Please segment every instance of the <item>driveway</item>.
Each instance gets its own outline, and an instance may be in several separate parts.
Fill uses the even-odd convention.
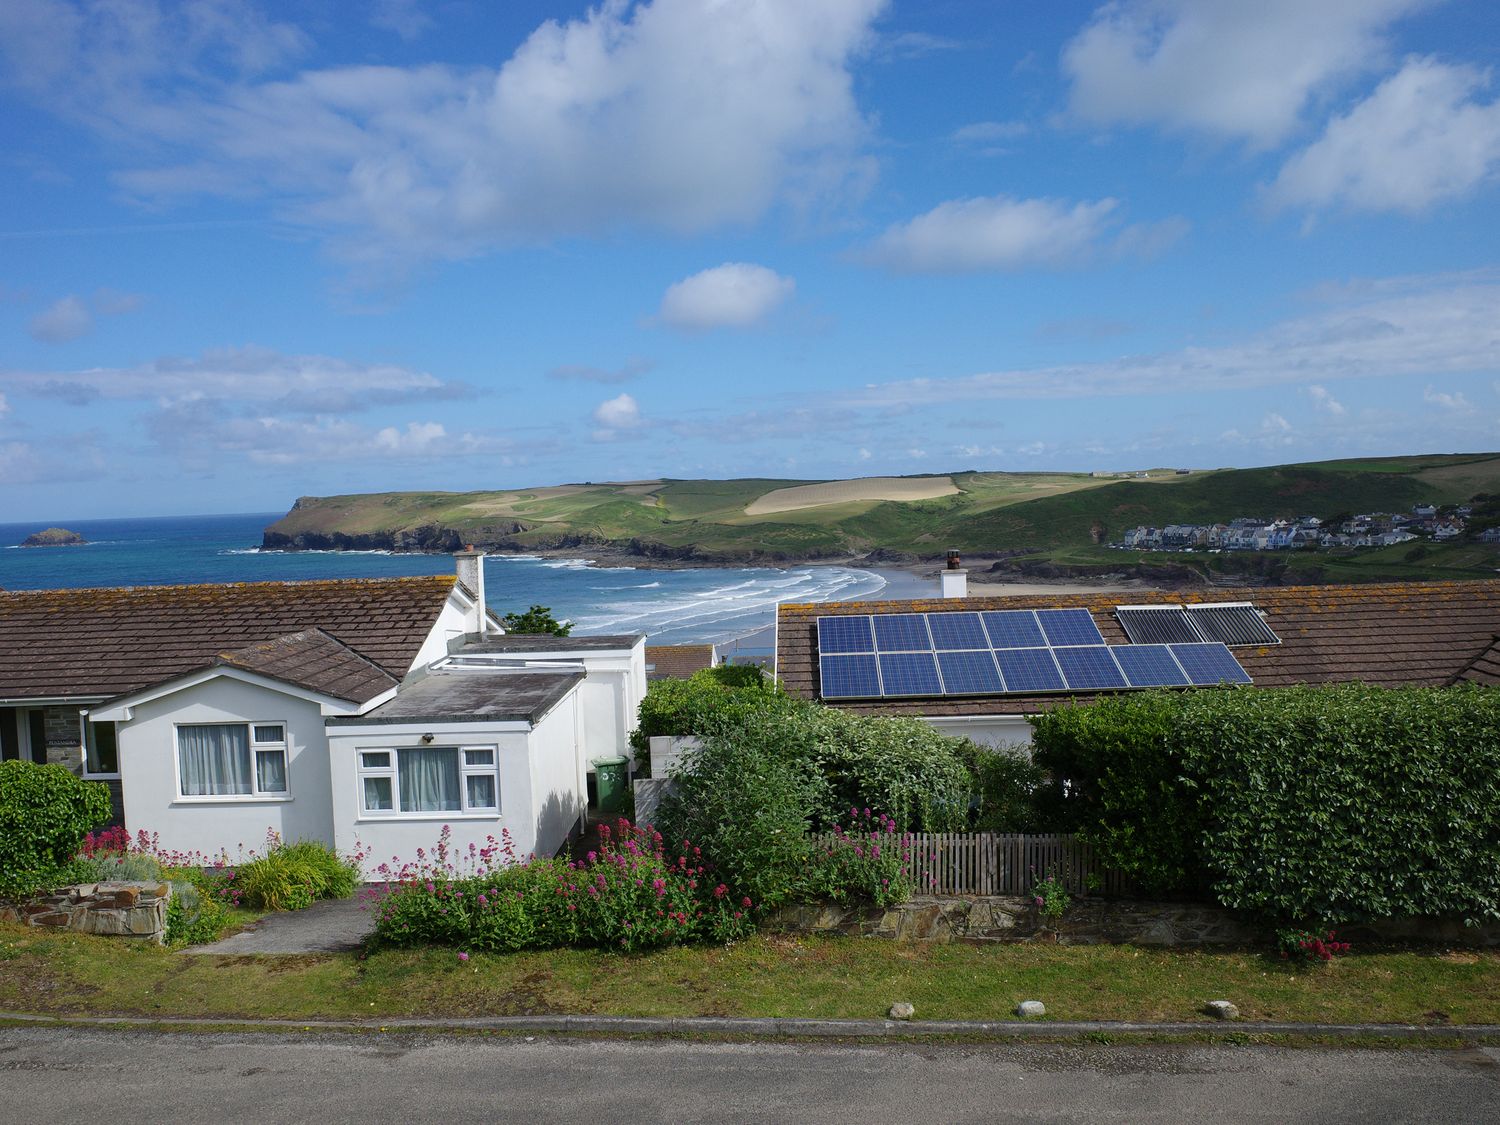
[[[211,944],[189,947],[185,952],[192,954],[293,954],[348,951],[357,948],[374,927],[374,913],[366,908],[366,899],[358,893],[354,898],[342,900],[322,900],[303,910],[269,914],[243,931]]]

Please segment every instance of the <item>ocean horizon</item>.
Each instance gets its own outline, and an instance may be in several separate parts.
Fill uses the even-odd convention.
[[[776,604],[930,594],[934,585],[906,572],[823,565],[666,569],[597,564],[585,557],[566,558],[503,554],[486,559],[486,595],[491,609],[501,614],[538,604],[548,606],[558,618],[572,621],[578,634],[645,633],[654,644],[718,643],[753,653],[769,647],[769,640],[759,636],[773,624]],[[19,542],[44,526],[38,522],[0,524],[0,588],[16,590],[412,576],[451,573],[455,564],[450,556],[379,551],[262,551],[261,530],[285,513],[242,514],[71,521],[65,525],[89,541],[86,546],[21,548]]]

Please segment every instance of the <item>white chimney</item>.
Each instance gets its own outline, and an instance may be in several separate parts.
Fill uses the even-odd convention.
[[[968,597],[967,582],[967,571],[963,569],[945,569],[941,574],[941,596],[945,599],[964,598]]]
[[[485,593],[484,552],[476,549],[472,544],[455,554],[458,580],[475,599],[475,607],[470,621],[465,623],[473,627],[465,630],[477,634],[482,638],[488,631],[488,623]]]
[[[961,555],[957,549],[950,549],[947,553],[946,568],[941,574],[941,595],[943,599],[962,598],[967,597],[967,571],[961,568]]]

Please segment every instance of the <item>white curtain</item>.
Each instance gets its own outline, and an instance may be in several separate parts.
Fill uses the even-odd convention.
[[[460,811],[460,772],[457,748],[410,748],[398,750],[398,775],[401,811],[406,812]]]
[[[283,793],[287,790],[285,752],[280,750],[258,751],[256,755],[257,787],[261,793]]]
[[[251,764],[248,729],[241,725],[186,725],[178,727],[178,736],[182,791],[185,796],[206,795],[246,795],[252,793]]]

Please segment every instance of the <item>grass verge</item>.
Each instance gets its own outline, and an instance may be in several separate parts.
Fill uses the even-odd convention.
[[[1207,998],[1231,998],[1246,1020],[1343,1023],[1500,1024],[1500,952],[1370,952],[1308,969],[1249,952],[1160,951],[1121,946],[909,946],[871,940],[763,935],[729,948],[676,948],[634,957],[578,949],[506,956],[475,954],[465,963],[448,950],[385,951],[363,958],[353,954],[248,957],[190,955],[109,939],[0,926],[0,1009],[36,1013],[226,1018],[361,1019],[565,1014],[841,1018],[878,1018],[897,999],[912,1002],[920,1019],[1007,1020],[1019,999],[1042,999],[1051,1019],[1171,1021],[1205,1019],[1198,1010]]]

